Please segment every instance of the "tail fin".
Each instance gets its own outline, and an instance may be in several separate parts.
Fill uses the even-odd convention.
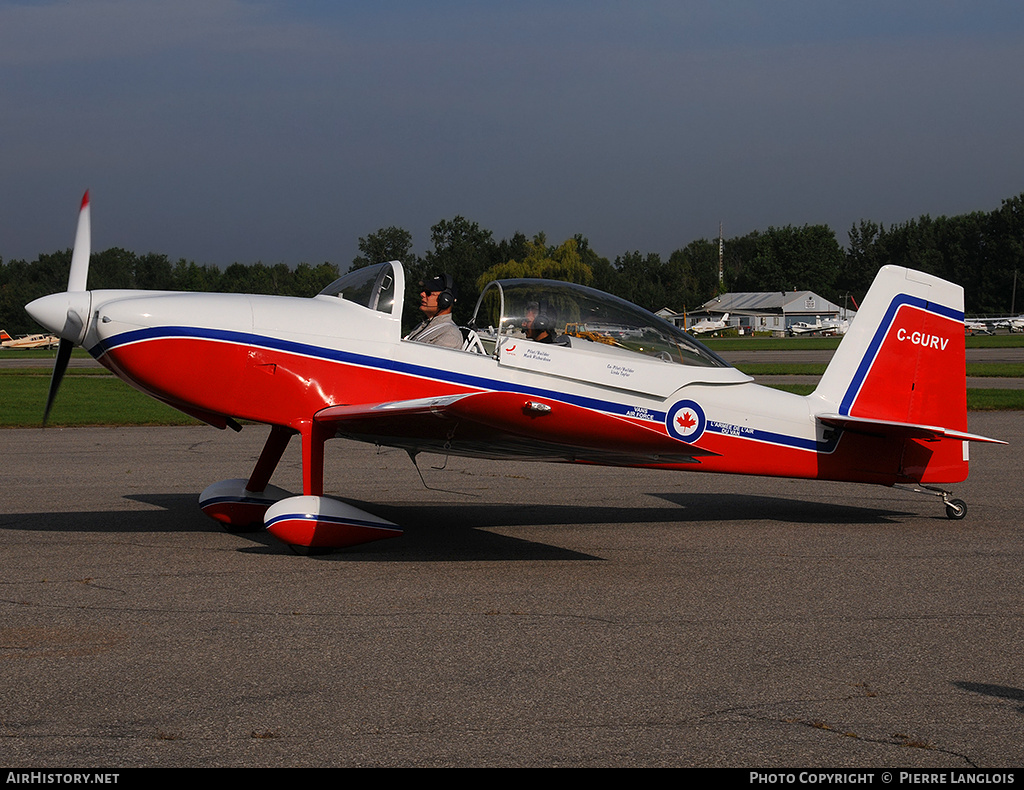
[[[965,431],[967,426],[963,288],[922,272],[887,265],[880,270],[814,394],[832,405],[839,415],[929,425]]]
[[[9,341],[14,339],[4,330],[0,329],[0,341],[5,342]]]
[[[820,421],[842,429],[904,441],[900,471],[904,479],[926,482],[955,482],[967,477],[967,440],[994,441],[965,433],[967,426],[963,288],[922,272],[886,265],[879,272],[810,401]]]

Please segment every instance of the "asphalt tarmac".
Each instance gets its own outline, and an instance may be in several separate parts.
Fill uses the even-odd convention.
[[[948,521],[938,498],[892,489],[790,480],[420,457],[425,486],[406,454],[337,440],[328,445],[327,485],[335,494],[406,527],[405,536],[322,557],[298,557],[264,533],[229,535],[199,513],[195,497],[211,481],[248,475],[267,430],[250,426],[238,434],[203,427],[0,430],[0,556],[3,562],[0,631],[0,764],[8,768],[340,766],[644,766],[996,768],[1024,766],[1024,613],[1022,591],[1024,413],[971,413],[969,431],[1010,440],[1010,446],[972,445],[972,477],[954,488],[970,509],[964,521]],[[296,490],[300,476],[297,442],[285,457],[274,483]]]

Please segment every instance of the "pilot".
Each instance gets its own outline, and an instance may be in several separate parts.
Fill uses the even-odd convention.
[[[544,343],[553,343],[555,339],[553,326],[549,317],[539,311],[539,306],[537,302],[529,302],[526,309],[526,318],[523,324],[524,332],[529,339]]]
[[[421,283],[420,292],[420,309],[426,319],[404,339],[419,342],[432,344],[461,350],[464,342],[461,330],[454,323],[451,313],[452,308],[457,298],[457,290],[452,277],[446,273]]]

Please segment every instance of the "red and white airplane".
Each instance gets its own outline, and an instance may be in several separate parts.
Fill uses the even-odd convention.
[[[214,483],[200,497],[201,508],[231,531],[265,528],[298,551],[338,548],[398,535],[400,527],[324,495],[324,444],[335,436],[407,449],[458,455],[905,485],[942,496],[949,518],[963,518],[967,506],[939,486],[966,479],[969,441],[998,441],[967,433],[963,293],[960,287],[914,270],[882,268],[815,392],[805,397],[759,386],[678,328],[616,297],[570,283],[524,279],[489,283],[477,303],[475,321],[462,351],[413,342],[400,337],[406,275],[396,260],[348,273],[312,299],[253,295],[86,289],[89,249],[89,194],[83,199],[67,292],[46,296],[26,306],[33,319],[62,338],[45,413],[50,408],[73,345],[80,345],[130,385],[213,426],[238,428],[238,419],[271,425],[264,450],[249,477]],[[269,483],[288,441],[297,434],[302,440],[303,492],[296,496]],[[532,342],[522,331],[528,305],[569,330],[551,343]]]

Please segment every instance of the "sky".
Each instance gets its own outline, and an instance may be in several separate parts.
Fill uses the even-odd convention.
[[[1017,0],[859,0],[855,3],[824,0],[632,0],[510,0],[500,3],[464,0],[174,0],[0,0],[0,259],[29,259],[72,246],[81,193],[90,189],[94,250],[112,247],[223,266],[233,263],[336,263],[343,272],[358,254],[358,239],[394,225],[410,232],[419,255],[431,247],[430,226],[462,215],[501,238],[542,233],[553,244],[581,233],[607,259],[632,251],[667,255],[696,239],[738,236],[772,227],[828,224],[844,246],[851,226],[863,219],[889,225],[917,218],[994,210],[1024,189],[1024,5]]]

